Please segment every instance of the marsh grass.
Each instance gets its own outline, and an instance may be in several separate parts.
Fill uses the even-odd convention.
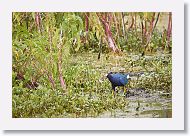
[[[93,59],[98,55],[96,54],[86,54],[84,55],[76,55],[79,57],[72,56],[70,60],[65,64],[63,64],[64,68],[63,74],[65,81],[67,85],[67,89],[63,90],[60,86],[55,91],[48,87],[48,83],[41,83],[46,81],[42,79],[40,84],[36,90],[31,90],[23,87],[23,82],[21,81],[16,84],[18,85],[13,87],[13,117],[16,118],[22,117],[21,118],[45,117],[49,118],[58,117],[97,117],[101,114],[108,111],[113,112],[119,109],[125,111],[129,101],[126,97],[119,92],[115,97],[113,94],[111,89],[111,85],[105,76],[109,71],[118,72],[126,72],[135,73],[134,77],[127,86],[126,85],[127,90],[138,88],[142,88],[149,91],[150,94],[156,91],[166,92],[171,94],[171,56],[163,57],[154,57],[154,56],[146,58],[147,57],[138,57],[138,59],[134,60],[134,56],[132,55],[115,56],[114,62],[111,54],[107,60],[105,56],[100,60]],[[117,90],[122,90],[121,88],[117,88]],[[140,75],[139,73],[143,73]]]

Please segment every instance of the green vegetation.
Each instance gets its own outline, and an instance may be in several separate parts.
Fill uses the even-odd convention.
[[[160,100],[171,99],[172,89],[172,57],[171,53],[172,49],[171,32],[171,13],[91,13],[26,13],[13,13],[12,24],[12,55],[13,53],[12,62],[12,112],[14,118],[23,118],[42,117],[46,118],[69,117],[99,117],[105,112],[113,112],[120,110],[127,114],[128,107],[132,101],[126,97],[121,88],[117,88],[118,92],[115,97],[112,93],[110,82],[106,79],[106,74],[111,71],[129,73],[133,74],[132,79],[126,87],[128,91],[137,89],[144,90],[150,94],[150,97],[156,93]],[[139,102],[140,96],[138,96],[138,111],[141,112],[141,108]],[[171,112],[171,101],[167,109]],[[159,101],[157,105],[163,106],[164,104]],[[143,111],[142,114],[151,113],[148,111]],[[152,109],[149,111],[157,111],[157,109]],[[133,100],[136,102],[136,96]],[[152,102],[147,102],[147,105]]]

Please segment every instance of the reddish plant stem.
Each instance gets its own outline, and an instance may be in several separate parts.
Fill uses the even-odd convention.
[[[134,18],[132,13],[131,16],[132,22],[129,28],[130,29],[132,29],[134,24]]]
[[[150,34],[152,32],[154,25],[155,15],[155,11],[152,16],[152,18],[150,22]]]
[[[55,89],[55,84],[52,73],[50,74],[48,74],[48,78],[50,82],[53,89]]]
[[[144,55],[145,53],[146,48],[147,48],[149,43],[150,43],[152,36],[153,33],[159,19],[160,13],[160,11],[157,15],[156,20],[151,31],[152,32],[148,32],[150,33],[146,36],[148,36],[147,39],[146,43],[145,48],[142,54]],[[153,22],[154,22],[154,21],[153,20]]]
[[[66,85],[64,79],[63,80],[62,69],[62,54],[63,50],[62,52],[63,46],[62,39],[63,33],[61,29],[60,38],[60,45],[58,47],[59,51],[58,62],[58,68],[60,83],[62,88],[65,89],[66,89]]]
[[[124,39],[128,40],[126,38],[126,36],[125,23],[124,20],[124,13],[122,11],[122,25],[123,35]]]
[[[85,14],[85,27],[87,33],[89,29],[89,12],[88,12],[86,13]]]
[[[63,78],[62,71],[62,67],[60,62],[58,62],[58,64],[59,76],[61,87],[64,89],[66,89],[66,85],[64,79]],[[59,58],[59,60],[60,60],[60,59]]]
[[[170,11],[169,16],[169,18],[167,32],[167,47],[169,47],[170,40],[172,29],[172,13]]]
[[[114,51],[112,52],[119,52],[119,50],[115,43],[114,38],[113,40],[112,34],[110,28],[110,27],[106,21],[105,22],[105,17],[101,18],[100,19],[102,23],[103,23],[106,35],[107,35],[109,47]]]
[[[138,29],[136,28],[137,26],[136,22],[137,24],[136,19],[136,13],[134,13],[135,15],[134,14],[134,19],[135,31]]]
[[[37,28],[40,34],[41,31],[40,28],[40,14],[41,13],[37,12],[35,14],[35,20],[37,27]]]
[[[142,33],[141,32],[142,40],[142,44],[144,44],[144,26],[143,21],[141,21],[141,25]]]
[[[58,64],[58,68],[60,83],[62,88],[65,89],[66,89],[66,85],[64,79],[63,80],[62,69],[62,47],[60,47],[59,52]]]

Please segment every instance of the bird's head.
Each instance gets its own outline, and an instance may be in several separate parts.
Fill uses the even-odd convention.
[[[111,72],[107,74],[104,74],[101,79],[102,82],[108,78],[108,80],[112,73],[113,72]]]
[[[110,75],[114,73],[112,72],[108,73],[106,76],[108,79],[112,76]]]

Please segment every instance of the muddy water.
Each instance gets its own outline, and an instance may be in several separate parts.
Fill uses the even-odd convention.
[[[163,98],[162,94],[159,93],[161,92],[156,92],[152,94],[149,93],[144,90],[140,90],[136,89],[138,90],[128,90],[129,92],[133,92],[125,99],[128,101],[128,105],[126,106],[124,110],[117,110],[110,112],[105,112],[98,117],[103,118],[108,118],[112,117],[117,118],[171,118],[172,116],[172,102],[171,97],[169,98],[165,97]]]
[[[171,118],[172,116],[172,94],[170,89],[170,91],[162,90],[157,90],[153,89],[151,90],[147,90],[143,88],[133,88],[128,87],[126,96],[124,95],[122,90],[119,90],[119,93],[116,95],[123,95],[123,97],[125,97],[128,102],[127,106],[122,110],[118,109],[113,111],[107,111],[102,113],[97,117],[100,118],[154,118]],[[81,56],[77,58],[76,61],[83,60],[86,65],[91,65],[95,70],[100,72],[103,76],[109,72],[111,71],[114,72],[121,72],[128,73],[132,76],[132,81],[136,81],[139,77],[143,77],[145,73],[145,69],[140,65],[142,64],[136,64],[131,66],[130,62],[135,62],[142,58],[138,55],[124,54],[120,56],[115,56],[112,54],[105,55],[103,54],[100,59],[101,60],[97,60],[97,58],[98,54],[84,54]],[[161,59],[159,60],[167,61],[167,59],[171,57],[171,55],[155,54],[153,55],[146,56],[143,58],[149,62],[150,62],[156,59]],[[146,74],[146,75],[151,76],[155,70],[151,67],[147,67]],[[148,77],[145,77],[145,81],[146,79]]]

